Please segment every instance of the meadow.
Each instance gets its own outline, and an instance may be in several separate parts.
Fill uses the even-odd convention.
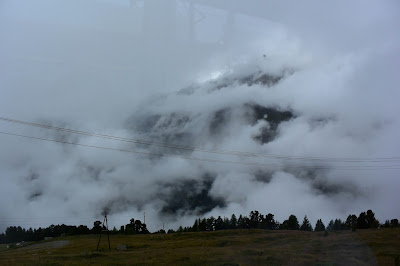
[[[286,265],[395,265],[399,265],[400,249],[400,228],[393,229],[374,229],[351,231],[311,232],[299,231],[286,231],[282,230],[274,231],[254,229],[248,230],[229,230],[209,232],[200,232],[165,234],[131,235],[110,235],[111,251],[108,250],[107,237],[102,237],[99,250],[96,251],[98,236],[94,235],[63,237],[47,241],[31,243],[23,247],[6,248],[6,244],[0,246],[0,265],[124,265],[128,264],[149,265]]]

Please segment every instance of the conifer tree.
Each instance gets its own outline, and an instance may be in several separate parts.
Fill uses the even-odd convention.
[[[300,230],[305,231],[312,231],[312,227],[306,215],[303,220],[303,222],[300,228]]]
[[[315,226],[315,231],[325,231],[325,226],[320,218],[318,221],[317,219],[317,222]]]

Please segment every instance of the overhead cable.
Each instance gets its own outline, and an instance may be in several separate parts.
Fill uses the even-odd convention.
[[[340,167],[336,166],[316,166],[294,165],[272,164],[250,162],[236,161],[221,160],[202,158],[184,156],[169,154],[152,153],[150,152],[121,149],[106,147],[84,144],[58,140],[39,137],[30,136],[12,133],[0,131],[0,134],[20,137],[25,138],[51,142],[61,143],[65,144],[99,149],[106,150],[123,152],[162,157],[167,157],[188,160],[208,162],[230,164],[250,166],[269,167],[281,167],[285,169],[298,168],[323,169],[350,170],[373,170],[400,169],[400,165],[384,165],[362,166],[344,166]]]
[[[215,149],[208,149],[177,145],[143,140],[114,136],[110,135],[93,133],[85,131],[52,126],[48,125],[18,120],[5,117],[0,117],[1,122],[2,121],[35,127],[54,130],[87,136],[107,139],[150,146],[154,146],[167,148],[180,150],[184,150],[215,154],[236,156],[245,157],[257,157],[274,159],[295,160],[325,161],[336,162],[343,162],[347,163],[354,162],[366,163],[367,162],[371,163],[380,162],[389,162],[400,161],[400,157],[388,157],[372,158],[328,157],[319,157],[299,156],[279,155],[238,151]]]

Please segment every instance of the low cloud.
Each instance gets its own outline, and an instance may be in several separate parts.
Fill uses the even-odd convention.
[[[398,218],[398,160],[400,124],[398,119],[399,107],[399,39],[396,33],[400,9],[397,1],[386,1],[322,3],[308,0],[294,12],[292,1],[212,1],[194,1],[196,22],[191,30],[189,6],[185,1],[163,2],[165,13],[159,11],[157,2],[131,5],[129,1],[57,1],[40,0],[27,14],[25,6],[29,1],[2,1],[0,35],[4,41],[0,48],[1,116],[54,126],[150,142],[152,145],[96,137],[0,121],[0,131],[61,141],[57,143],[1,135],[0,168],[0,231],[11,225],[34,227],[60,223],[85,224],[90,225],[107,210],[110,224],[117,226],[128,223],[130,218],[141,219],[145,211],[148,228],[153,231],[160,229],[165,222],[167,229],[190,224],[198,216],[246,214],[255,209],[265,214],[271,211],[280,222],[293,213],[299,217],[306,215],[313,224],[321,217],[325,223],[332,218],[345,218],[348,214],[373,209],[378,219]],[[123,150],[128,152],[108,150],[72,145],[65,142]],[[230,4],[234,7],[235,19],[229,17]],[[356,158],[387,158],[368,161]]]

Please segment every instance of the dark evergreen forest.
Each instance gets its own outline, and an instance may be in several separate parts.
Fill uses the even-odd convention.
[[[358,217],[353,214],[349,215],[345,221],[340,219],[331,220],[327,226],[319,218],[313,228],[306,215],[303,219],[301,225],[295,215],[291,215],[281,223],[275,220],[273,214],[269,213],[264,215],[255,210],[250,212],[249,216],[240,215],[237,218],[234,213],[230,218],[218,216],[217,218],[212,216],[207,218],[199,218],[195,220],[193,226],[184,227],[180,226],[177,231],[169,229],[167,233],[184,232],[214,231],[223,230],[248,229],[281,230],[325,231],[366,229],[373,228],[394,228],[399,227],[399,223],[398,219],[387,220],[382,224],[376,219],[373,211],[361,212]],[[25,241],[39,241],[49,237],[54,237],[93,234],[99,234],[106,229],[101,221],[94,221],[92,229],[83,224],[78,226],[61,224],[62,225],[51,225],[47,228],[29,229],[22,228],[19,226],[11,226],[6,229],[5,233],[0,234],[0,243],[4,244]],[[136,234],[149,234],[146,224],[132,218],[128,224],[121,226],[119,230],[114,228],[108,232],[111,234],[125,234],[129,235]],[[153,233],[166,233],[163,228]]]

